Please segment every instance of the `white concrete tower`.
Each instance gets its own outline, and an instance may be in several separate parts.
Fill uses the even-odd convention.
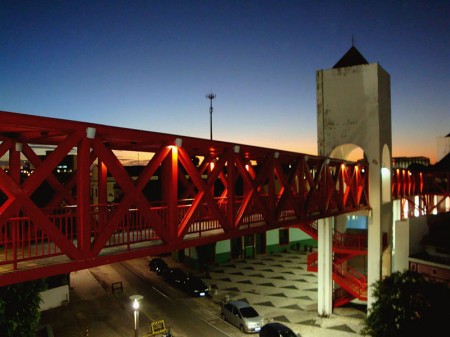
[[[391,243],[392,221],[391,180],[391,155],[392,151],[390,81],[390,75],[377,63],[369,64],[353,45],[348,52],[340,59],[332,69],[320,70],[316,72],[317,95],[318,149],[319,155],[342,159],[347,159],[354,150],[360,148],[364,154],[364,159],[369,165],[369,199],[371,210],[368,214],[368,260],[367,267],[368,285],[372,284],[383,276],[391,273],[391,247],[383,247],[383,233],[387,233],[388,243]],[[331,305],[332,281],[327,275],[331,275],[331,241],[323,243],[319,242],[319,302],[318,313],[322,316],[330,316],[332,309]],[[318,239],[332,240],[333,222],[340,223],[344,219],[327,219],[318,225],[323,227]],[[372,305],[373,299],[371,291],[368,291],[368,308]],[[321,269],[324,276],[320,276]]]

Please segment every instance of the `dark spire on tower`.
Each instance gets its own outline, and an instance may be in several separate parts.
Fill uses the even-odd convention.
[[[358,65],[369,64],[368,62],[356,48],[354,45],[354,41],[352,37],[352,46],[346,53],[333,67],[333,68],[337,68],[348,67]]]

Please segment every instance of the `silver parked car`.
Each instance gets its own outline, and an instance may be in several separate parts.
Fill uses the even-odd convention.
[[[243,301],[231,301],[229,302],[222,302],[221,309],[221,318],[226,321],[237,327],[244,332],[259,332],[263,324],[263,320],[256,310],[247,303]]]

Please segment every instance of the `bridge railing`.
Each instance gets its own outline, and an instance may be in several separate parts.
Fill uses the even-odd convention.
[[[365,300],[367,299],[367,280],[366,276],[359,272],[357,270],[346,265],[333,263],[333,278],[337,278],[341,279],[338,282],[340,285],[342,287],[351,293],[351,294],[360,299]]]
[[[31,217],[15,217],[9,219],[0,232],[0,265],[11,265],[13,269],[17,269],[18,264],[22,262],[63,255],[64,251],[38,226],[36,226]],[[125,246],[127,250],[131,249],[133,244],[161,240],[157,233],[138,208],[131,208],[123,217],[105,244],[105,248]],[[77,206],[73,205],[49,209],[45,209],[48,218],[62,236],[77,246]],[[222,228],[220,224],[209,209],[207,203],[202,203],[192,218],[193,224],[189,227],[188,234],[207,235]],[[90,210],[91,227],[90,234],[91,240],[95,240],[114,213],[119,204],[102,204],[91,205]],[[264,221],[261,214],[252,212],[251,206],[246,212],[242,226],[250,227],[252,224]],[[156,202],[149,209],[162,219],[167,219],[168,207]],[[186,215],[191,206],[192,200],[181,200],[178,209],[180,222]],[[216,198],[224,212],[228,206],[225,198]],[[241,206],[243,198],[234,202],[237,209]]]
[[[333,270],[333,277],[334,281],[349,292],[354,296],[360,299],[365,300],[367,295],[367,277],[355,269],[351,267],[346,263],[339,263],[333,262],[332,268]],[[307,267],[309,271],[313,271],[317,272],[318,268],[318,254],[319,253],[315,252],[308,255],[307,260]]]
[[[344,247],[350,249],[365,250],[367,249],[368,239],[367,233],[362,234],[356,233],[341,233],[335,230],[333,237],[333,245],[336,247]]]
[[[28,217],[13,217],[3,226],[0,232],[0,265],[12,265],[12,269],[17,269],[18,264],[22,262],[60,255],[64,254],[62,250],[48,237],[44,231],[34,224],[34,222]],[[75,237],[73,229],[75,225],[75,218],[58,214],[51,217],[59,231],[70,240],[74,240]]]

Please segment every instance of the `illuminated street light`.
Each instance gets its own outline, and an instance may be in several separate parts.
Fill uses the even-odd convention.
[[[140,303],[139,301],[143,299],[143,296],[141,295],[133,295],[129,297],[132,302],[132,306],[134,311],[134,325],[135,337],[138,337],[139,323],[139,311]]]

